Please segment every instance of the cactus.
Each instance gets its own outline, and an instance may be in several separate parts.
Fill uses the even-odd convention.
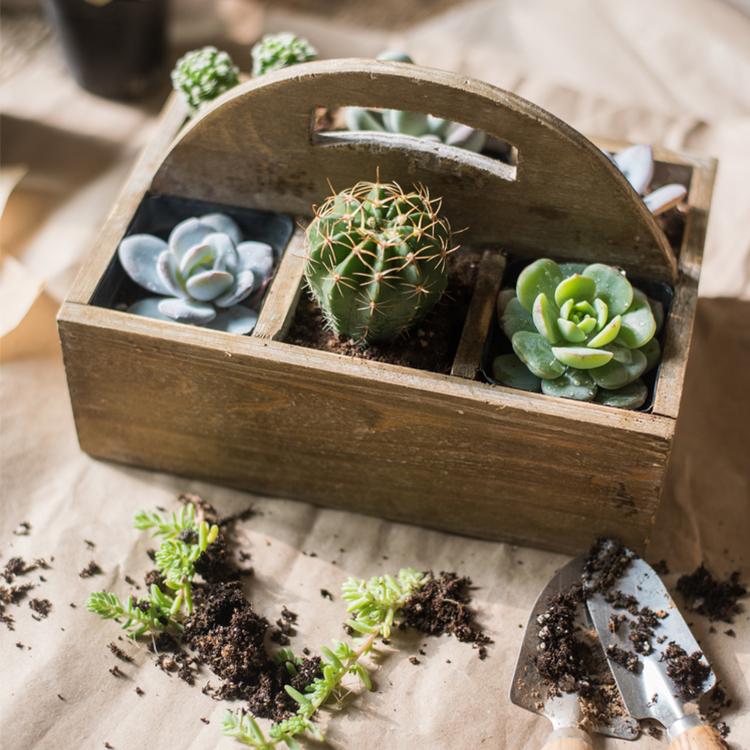
[[[284,32],[276,34],[266,34],[251,50],[253,76],[259,76],[269,72],[316,59],[317,51],[308,41],[289,32]]]
[[[451,232],[448,220],[439,216],[442,201],[432,198],[424,187],[416,187],[410,192],[404,192],[397,183],[359,182],[349,189],[329,197],[317,211],[307,230],[308,253],[305,270],[307,284],[322,310],[328,326],[334,333],[367,343],[393,340],[426,314],[443,294],[447,284],[447,258],[456,248],[451,248]]]
[[[171,74],[173,88],[181,94],[191,111],[195,112],[204,104],[212,100],[238,84],[239,69],[234,65],[228,53],[218,50],[212,46],[207,46],[200,49],[190,51],[178,60]]]
[[[511,342],[515,354],[497,356],[493,364],[493,375],[500,384],[550,395],[628,408],[638,408],[646,401],[647,389],[640,377],[659,363],[660,349],[656,338],[657,320],[663,317],[657,304],[633,287],[621,271],[603,264],[558,263],[546,258],[531,263],[519,275],[514,295],[506,290],[499,295],[498,306],[503,330]]]
[[[274,265],[274,251],[266,242],[242,241],[240,229],[234,220],[224,214],[214,213],[182,221],[171,230],[168,242],[150,234],[134,234],[123,239],[118,250],[118,256],[125,271],[134,281],[147,290],[162,296],[150,297],[137,301],[129,307],[128,312],[154,318],[192,324],[240,334],[251,333],[259,317],[255,311],[240,303],[254,293],[258,298],[270,280]]]

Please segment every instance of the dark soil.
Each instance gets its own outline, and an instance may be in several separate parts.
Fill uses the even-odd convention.
[[[162,633],[156,638],[151,640],[148,644],[148,648],[157,655],[155,663],[162,671],[168,674],[176,673],[178,677],[189,685],[194,685],[198,661],[184,650],[179,642],[172,636],[166,633]]]
[[[32,617],[37,620],[45,619],[49,614],[52,608],[51,602],[47,599],[34,598],[29,601],[29,606],[35,614],[32,614]]]
[[[284,685],[289,684],[301,690],[320,674],[320,658],[304,659],[298,669],[298,674],[291,679],[285,666],[270,659],[264,645],[265,637],[271,627],[269,621],[256,613],[244,595],[241,586],[235,582],[226,582],[203,588],[199,593],[196,611],[186,624],[183,636],[185,643],[197,653],[199,659],[224,681],[217,695],[224,699],[244,699],[252,713],[258,717],[280,720],[292,714],[296,709],[296,703],[284,692]]]
[[[640,660],[635,654],[624,649],[614,644],[609,644],[606,650],[607,655],[614,661],[633,673],[640,673],[642,669],[642,664]]]
[[[94,576],[103,574],[103,571],[99,565],[92,559],[79,573],[79,577],[84,578],[89,578]]]
[[[584,567],[583,584],[587,595],[599,592],[606,594],[612,591],[617,582],[625,572],[634,558],[633,553],[626,549],[618,541],[611,539],[602,538],[597,540],[590,551]]]
[[[730,574],[729,578],[723,581],[718,580],[701,564],[692,574],[681,576],[677,583],[677,590],[684,598],[687,605],[691,610],[703,615],[712,621],[723,621],[732,624],[734,616],[743,610],[738,603],[738,599],[747,595],[747,587],[739,581],[740,572],[736,571]]]
[[[662,658],[667,664],[666,673],[672,679],[682,698],[687,701],[693,700],[701,696],[703,686],[710,673],[710,668],[703,659],[703,655],[700,651],[696,651],[692,654],[688,655],[684,649],[674,642],[670,642],[667,648],[663,653]]]
[[[487,646],[493,642],[476,622],[476,613],[469,606],[471,599],[471,580],[467,577],[460,577],[454,572],[441,572],[439,577],[432,576],[428,582],[408,599],[402,610],[402,627],[410,627],[429,635],[441,635],[448,632],[460,641],[470,643],[476,648],[480,659],[487,658]]]
[[[471,298],[481,255],[478,251],[465,250],[452,254],[448,262],[449,274],[446,292],[430,313],[404,337],[392,343],[365,346],[353,340],[339,337],[326,329],[322,314],[316,302],[307,296],[301,297],[292,325],[286,339],[288,343],[345,355],[446,374],[450,372]]]
[[[113,642],[108,644],[109,650],[119,659],[124,662],[129,663],[133,663],[133,658]]]

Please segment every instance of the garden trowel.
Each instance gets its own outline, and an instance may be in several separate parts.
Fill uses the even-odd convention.
[[[591,593],[587,599],[587,606],[623,700],[630,714],[637,719],[655,719],[665,728],[671,741],[670,750],[718,750],[726,747],[713,728],[703,725],[697,712],[686,712],[685,707],[686,701],[667,672],[670,662],[665,653],[671,644],[675,644],[688,655],[700,652],[700,648],[661,580],[652,568],[640,558],[634,557],[613,588],[626,597],[633,597],[637,602],[629,612],[606,601],[602,593]],[[630,622],[637,621],[637,613],[645,607],[658,614],[659,622],[648,640],[650,644],[639,650],[652,652],[636,654],[641,663],[633,672],[621,664],[623,652],[633,653]],[[702,654],[700,660],[705,677],[701,686],[690,699],[692,703],[715,685],[716,677]],[[620,653],[620,659],[612,658],[612,654]],[[628,619],[619,623],[618,618]]]
[[[578,726],[581,716],[581,707],[579,697],[576,693],[562,693],[558,696],[548,695],[547,687],[537,671],[535,658],[539,644],[539,616],[545,612],[552,597],[580,583],[583,569],[584,557],[578,557],[568,563],[553,577],[538,597],[529,618],[512,682],[510,697],[513,703],[528,710],[546,716],[552,724],[553,730],[543,750],[591,750],[592,744],[589,735]],[[639,736],[639,724],[623,711],[622,715],[613,716],[606,724],[594,724],[591,731],[622,739],[633,740]],[[593,627],[588,619],[585,606],[581,604],[579,608],[579,625],[582,630],[589,630]],[[601,654],[603,670],[607,669],[603,654]]]

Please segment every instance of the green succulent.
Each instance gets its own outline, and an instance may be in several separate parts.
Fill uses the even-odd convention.
[[[416,187],[411,191],[404,191],[395,183],[361,182],[353,187],[328,198],[318,210],[307,230],[308,255],[304,273],[307,283],[323,312],[327,324],[334,333],[365,342],[393,340],[428,312],[440,298],[447,285],[447,257],[452,252],[450,227],[447,220],[439,216],[440,200],[431,198],[426,188]]]
[[[190,109],[194,112],[202,105],[216,98],[239,83],[239,71],[228,54],[212,46],[207,46],[200,49],[190,51],[178,60],[171,74],[171,78],[174,90],[180,92]]]
[[[305,39],[288,32],[282,32],[275,34],[267,34],[258,43],[254,45],[251,52],[252,62],[252,76],[259,76],[269,72],[316,59],[318,54],[316,49]]]
[[[632,286],[622,271],[604,264],[557,263],[547,258],[530,263],[520,274],[515,289],[501,292],[498,302],[501,325],[513,348],[514,354],[500,355],[493,362],[493,376],[500,384],[555,396],[627,408],[638,408],[646,401],[647,389],[640,377],[659,363],[660,347],[654,336],[657,332],[657,318],[662,318],[658,305]]]

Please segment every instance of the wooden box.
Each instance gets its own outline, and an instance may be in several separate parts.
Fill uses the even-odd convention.
[[[275,496],[283,496],[476,536],[570,552],[581,550],[598,534],[615,534],[636,549],[644,548],[658,506],[678,414],[695,313],[699,275],[716,162],[656,149],[657,170],[666,181],[681,180],[690,186],[683,239],[676,255],[644,204],[599,147],[546,112],[512,94],[455,74],[402,64],[357,60],[337,60],[300,65],[239,85],[187,124],[181,104],[173,97],[165,108],[156,139],[146,150],[112,212],[58,317],[72,404],[81,448],[92,456],[213,481]],[[444,209],[454,226],[467,226],[463,244],[486,249],[450,376],[290,345],[283,340],[300,295],[304,255],[301,230],[295,232],[269,291],[254,335],[242,336],[131,315],[107,306],[107,288],[121,275],[115,252],[145,200],[161,196],[200,200],[219,206],[287,213],[302,221],[329,192],[328,180],[338,189],[375,176],[378,168],[382,179],[424,184],[444,199]],[[523,258],[547,256],[562,260],[597,260],[623,266],[633,277],[668,283],[675,293],[665,325],[664,354],[648,411],[631,412],[488,385],[477,376],[506,254]],[[392,134],[318,133],[314,126],[320,108],[346,105],[388,107],[434,114],[479,128],[514,146],[515,166],[447,146]]]

